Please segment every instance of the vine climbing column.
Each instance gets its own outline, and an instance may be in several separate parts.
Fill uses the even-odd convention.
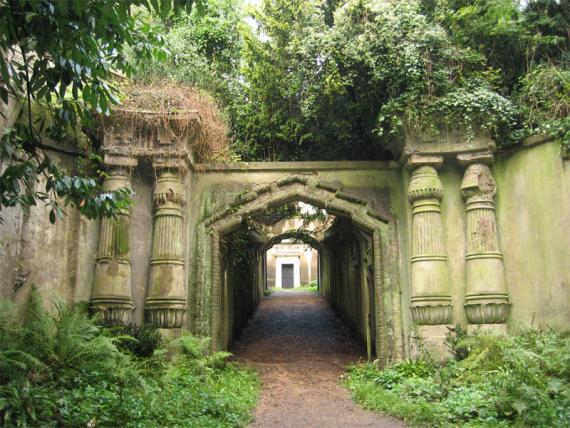
[[[186,307],[186,289],[184,279],[183,217],[184,189],[181,174],[178,169],[165,168],[159,170],[153,196],[153,201],[155,209],[152,251],[149,285],[145,306],[145,320],[162,328],[180,328],[183,324]]]
[[[442,218],[440,205],[443,195],[443,188],[436,169],[431,165],[420,165],[412,173],[408,191],[408,199],[412,206],[412,234],[411,267],[411,309],[414,322],[417,326],[417,332],[426,346],[436,353],[443,352],[443,341],[446,331],[445,325],[451,323],[452,309],[450,291],[447,273],[447,258],[443,241]]]
[[[126,324],[130,322],[133,309],[135,308],[132,297],[130,249],[129,240],[130,213],[128,208],[120,211],[115,218],[102,218],[95,273],[93,292],[91,303],[92,309],[100,314],[104,321],[114,324],[119,323]],[[120,164],[109,167],[109,174],[103,185],[104,190],[110,192],[122,188],[131,188],[130,174],[132,167],[136,165],[136,159],[126,159]]]
[[[489,167],[482,163],[475,163],[468,166],[465,171],[461,187],[462,193],[465,199],[467,229],[466,234],[467,245],[466,260],[466,286],[465,309],[470,324],[483,325],[491,324],[495,330],[504,330],[509,308],[509,300],[505,280],[502,254],[500,250],[496,222],[494,197],[496,193],[496,185]]]

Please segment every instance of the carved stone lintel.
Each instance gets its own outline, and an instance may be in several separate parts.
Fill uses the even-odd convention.
[[[492,150],[485,150],[480,152],[468,153],[462,153],[457,155],[457,160],[460,165],[466,167],[470,165],[475,163],[480,164],[491,165],[494,161],[494,156]]]
[[[178,155],[162,154],[154,154],[152,161],[153,167],[156,169],[169,170],[174,171],[183,176],[189,169],[190,161],[189,154]]]
[[[431,155],[426,155],[410,154],[406,162],[406,166],[409,168],[416,168],[422,166],[429,166],[433,167],[437,169],[441,168],[443,166],[444,160],[443,156]]]
[[[138,162],[136,158],[126,155],[120,155],[104,154],[104,162],[105,166],[109,169],[115,167],[132,168],[137,166]]]
[[[191,110],[179,110],[171,113],[166,116],[161,112],[123,109],[115,108],[110,117],[105,118],[105,130],[103,148],[106,164],[112,165],[126,158],[134,159],[136,164],[136,160],[140,158],[151,158],[157,167],[179,168],[187,170],[191,162],[192,152],[190,141],[201,126],[201,120],[197,111]]]

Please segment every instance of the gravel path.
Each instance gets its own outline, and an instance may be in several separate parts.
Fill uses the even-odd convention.
[[[252,427],[406,427],[403,423],[391,418],[375,414],[361,409],[350,400],[347,390],[338,385],[344,366],[362,357],[364,351],[323,298],[308,292],[275,292],[269,297],[263,298],[253,318],[241,337],[234,345],[233,352],[236,358],[257,369],[261,376],[263,387]]]

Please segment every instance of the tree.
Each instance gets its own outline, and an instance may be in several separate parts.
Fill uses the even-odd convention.
[[[323,7],[335,3],[310,0],[266,0],[255,16],[262,37],[248,36],[243,51],[243,93],[237,119],[236,133],[238,140],[255,149],[253,156],[292,160],[302,159],[391,159],[390,144],[402,137],[403,122],[430,130],[437,129],[443,123],[464,125],[469,131],[479,126],[495,134],[507,132],[515,122],[516,110],[511,102],[495,92],[484,66],[484,57],[473,50],[455,45],[443,27],[424,16],[420,1],[350,0],[339,4],[334,14],[323,12]]]
[[[5,129],[0,144],[0,159],[5,167],[0,178],[0,208],[20,205],[25,208],[41,202],[51,205],[50,218],[52,222],[63,215],[62,202],[76,207],[89,218],[112,215],[129,204],[130,192],[124,189],[111,193],[102,193],[100,183],[91,176],[68,176],[51,158],[42,138],[47,135],[56,141],[77,140],[81,126],[91,121],[94,113],[109,114],[111,106],[118,103],[117,90],[111,83],[113,71],[130,74],[133,68],[124,55],[126,47],[131,47],[139,59],[147,59],[154,55],[164,56],[165,52],[161,47],[162,36],[153,32],[149,23],[140,19],[134,8],[145,8],[165,18],[174,10],[191,7],[193,0],[88,0],[77,1],[56,0],[2,0],[0,5],[0,98],[6,106],[11,99],[23,100],[22,118],[11,128]],[[44,176],[45,191],[36,190],[36,181],[39,176]],[[83,149],[84,157],[89,157],[90,149],[76,141],[74,149]],[[67,148],[55,149],[68,154]]]
[[[155,60],[137,63],[134,75],[135,79],[156,80],[168,78],[212,92],[221,102],[228,103],[235,94],[231,93],[239,71],[242,40],[239,28],[242,24],[240,0],[209,0],[199,11],[194,10],[190,13],[181,13],[164,21],[149,15],[154,32],[163,35],[164,45],[170,53],[168,61]]]

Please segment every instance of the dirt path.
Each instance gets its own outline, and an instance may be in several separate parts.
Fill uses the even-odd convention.
[[[260,401],[256,410],[252,427],[405,427],[403,423],[387,417],[383,417],[361,409],[351,401],[347,391],[337,384],[344,366],[362,357],[362,350],[350,333],[323,298],[308,292],[288,292],[276,292],[269,297],[263,298],[257,311],[249,325],[232,349],[236,358],[256,368],[260,373],[263,385]]]

